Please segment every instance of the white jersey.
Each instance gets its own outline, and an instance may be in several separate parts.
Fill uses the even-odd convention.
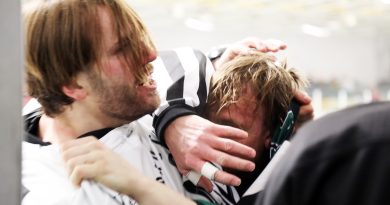
[[[22,184],[27,191],[22,204],[108,204],[136,204],[135,201],[127,196],[120,194],[100,184],[88,180],[83,181],[79,189],[71,185],[62,160],[58,146],[52,145],[42,146],[42,145],[23,142]],[[131,123],[114,129],[100,139],[106,146],[123,157],[133,166],[147,176],[151,177],[178,192],[188,196],[187,192],[184,190],[182,178],[175,167],[168,162],[168,154],[165,148],[152,141],[157,141],[152,126],[152,117],[148,115],[138,120]]]

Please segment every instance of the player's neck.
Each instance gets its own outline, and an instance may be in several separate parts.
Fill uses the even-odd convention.
[[[59,144],[68,140],[75,139],[80,136],[86,133],[96,130],[109,127],[116,127],[124,123],[111,121],[105,117],[100,114],[95,114],[99,112],[94,113],[89,110],[81,109],[77,106],[70,106],[66,107],[64,111],[54,117],[50,117],[46,115],[42,116],[39,123],[39,129],[38,133],[40,138],[45,142],[49,142],[53,144]]]
[[[67,120],[63,120],[62,116],[50,117],[44,114],[41,118],[39,122],[38,136],[45,142],[49,142],[53,144],[58,144],[62,142],[77,138],[78,134],[76,129],[73,124]]]

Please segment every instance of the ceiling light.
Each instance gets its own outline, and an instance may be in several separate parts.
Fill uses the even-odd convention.
[[[382,3],[386,4],[390,4],[390,0],[381,0],[382,2]]]
[[[194,18],[188,18],[187,20],[186,18],[185,24],[187,27],[196,30],[210,32],[214,29],[214,25],[211,22],[199,20]]]
[[[355,15],[353,14],[346,14],[343,16],[343,20],[346,26],[351,27],[355,27],[357,24],[357,19]]]
[[[305,34],[321,38],[328,37],[329,37],[331,33],[330,32],[329,30],[321,27],[308,24],[303,24],[301,27],[303,33],[305,33]]]

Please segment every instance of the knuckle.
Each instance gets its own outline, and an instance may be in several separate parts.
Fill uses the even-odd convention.
[[[233,148],[233,143],[229,141],[225,141],[227,142],[224,142],[224,150],[227,151],[231,151]]]
[[[197,141],[199,142],[204,141],[207,134],[206,135],[206,130],[205,132],[204,130],[200,132],[196,138]]]
[[[78,167],[77,166],[74,170],[74,175],[77,177],[75,178],[82,179],[84,178],[84,170],[82,168]]]
[[[104,148],[102,143],[99,143],[99,141],[93,141],[91,142],[92,146],[92,147],[100,149]]]
[[[226,177],[226,180],[227,184],[232,185],[236,182],[235,181],[234,178],[230,177]]]
[[[73,170],[75,166],[76,165],[75,160],[71,159],[72,160],[68,160],[66,164],[66,166],[69,168],[67,169]]]
[[[72,159],[71,159],[67,161],[66,165],[70,171],[75,170],[75,168],[77,168],[76,165],[77,167],[77,163],[76,160]]]
[[[219,171],[215,173],[215,179],[220,182],[224,184],[230,185],[229,184],[230,180],[229,176],[220,171]]]
[[[95,150],[93,153],[97,159],[109,159],[110,155],[113,154],[114,154],[107,150]]]
[[[219,181],[224,183],[225,182],[224,178],[227,176],[222,172],[224,171],[217,171],[214,176],[215,179]]]
[[[217,132],[222,129],[221,126],[212,122],[211,121],[208,125],[203,128],[202,132],[204,133],[201,133],[207,137],[211,134],[213,134]]]
[[[227,158],[223,155],[219,156],[216,158],[216,163],[220,165],[225,165],[226,159]]]
[[[66,151],[67,150],[69,145],[68,146],[68,142],[64,142],[64,143],[59,146],[59,147],[62,152],[62,153]]]
[[[184,169],[180,166],[178,166],[178,170],[182,175],[186,175],[189,171],[185,169]]]
[[[214,176],[215,180],[218,181],[222,181],[222,176],[223,176],[221,171],[217,171]]]
[[[91,148],[99,148],[101,147],[101,143],[98,143],[100,142],[96,140],[91,138],[92,139],[88,139],[85,143],[85,145]]]
[[[188,153],[196,154],[199,153],[200,147],[198,143],[195,143],[191,144],[188,148]],[[185,154],[185,155],[187,158],[189,154]]]
[[[186,155],[185,157],[184,155],[184,159],[183,162],[186,168],[187,167],[191,167],[193,159],[194,158],[188,155]]]

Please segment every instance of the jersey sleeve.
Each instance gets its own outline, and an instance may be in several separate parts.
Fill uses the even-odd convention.
[[[210,61],[205,54],[198,50],[195,50],[191,48],[181,48],[176,50],[163,51],[159,53],[159,57],[154,62],[154,70],[153,77],[156,81],[161,100],[161,105],[154,113],[153,127],[155,128],[156,134],[162,143],[164,146],[165,144],[163,134],[168,124],[178,117],[186,115],[195,114],[199,115],[203,113],[207,100],[211,77],[214,72],[214,69]]]

